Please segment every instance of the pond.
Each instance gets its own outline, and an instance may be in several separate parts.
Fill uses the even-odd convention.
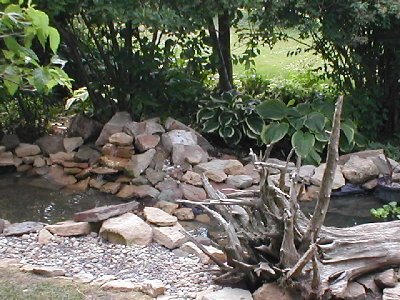
[[[53,223],[64,220],[71,219],[74,213],[99,206],[123,203],[118,197],[91,189],[85,193],[75,194],[66,193],[50,184],[47,180],[39,177],[31,177],[21,176],[21,174],[10,173],[0,175],[0,218],[6,219],[11,222],[34,221],[39,221],[47,223]],[[329,226],[345,227],[376,221],[370,214],[369,210],[383,205],[379,200],[372,196],[364,195],[357,196],[332,197],[325,224]],[[315,202],[301,202],[301,208],[307,214],[312,213]]]

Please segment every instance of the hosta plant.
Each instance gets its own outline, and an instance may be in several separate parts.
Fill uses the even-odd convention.
[[[208,133],[218,133],[221,138],[229,145],[236,145],[245,137],[255,140],[260,143],[260,135],[265,124],[263,120],[255,108],[260,104],[259,100],[254,99],[250,96],[241,94],[235,91],[223,92],[220,97],[216,97],[212,96],[208,99],[202,101],[202,106],[197,114],[197,122],[201,127],[203,132]]]

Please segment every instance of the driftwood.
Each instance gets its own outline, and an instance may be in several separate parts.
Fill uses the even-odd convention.
[[[339,97],[336,106],[327,157],[327,164],[315,210],[311,218],[307,218],[300,210],[297,202],[298,192],[296,171],[292,173],[290,192],[286,194],[281,187],[275,186],[269,178],[266,160],[272,146],[267,148],[266,155],[258,157],[255,164],[259,169],[261,175],[260,190],[248,192],[237,191],[228,197],[212,187],[204,176],[202,177],[204,186],[210,199],[201,204],[190,202],[192,204],[199,205],[224,228],[227,234],[228,243],[225,248],[228,258],[227,266],[221,268],[220,281],[232,283],[236,280],[245,280],[253,289],[265,282],[278,281],[283,285],[294,290],[304,299],[345,299],[349,283],[363,275],[383,270],[387,268],[400,265],[400,221],[359,225],[349,228],[324,227],[323,224],[329,204],[333,178],[338,159],[338,146],[340,131],[340,118],[343,98]],[[285,168],[281,168],[281,173],[286,172]],[[298,169],[301,164],[298,158]]]

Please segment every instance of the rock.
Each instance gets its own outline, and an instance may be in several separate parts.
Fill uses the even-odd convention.
[[[55,224],[49,225],[48,225],[44,228],[53,234],[55,234],[61,236],[75,236],[86,235],[90,233],[91,232],[91,228],[89,223],[87,222],[76,222],[68,220],[68,221],[59,222]]]
[[[98,167],[90,170],[91,173],[95,174],[100,175],[115,174],[119,172],[120,171],[111,168],[105,167]]]
[[[83,145],[84,141],[82,137],[72,137],[70,138],[64,138],[63,141],[63,145],[66,152],[69,153],[77,149],[81,146]]]
[[[213,146],[200,134],[193,129],[178,121],[174,119],[169,117],[165,122],[165,126],[166,130],[170,131],[171,130],[182,130],[189,131],[195,134],[197,138],[197,144],[203,149],[207,152],[209,151],[213,151],[215,150]]]
[[[66,272],[65,269],[57,267],[43,266],[34,266],[32,270],[32,273],[43,276],[48,277],[53,277],[64,276]]]
[[[385,271],[376,276],[375,276],[374,280],[377,286],[382,289],[387,288],[392,288],[396,286],[397,280],[397,278],[394,269],[389,269]]]
[[[70,185],[69,184],[66,188],[73,191],[78,192],[84,192],[88,189],[89,185],[90,178],[86,178],[86,179],[81,180],[74,184]]]
[[[39,146],[31,144],[21,143],[16,147],[14,151],[18,158],[19,157],[32,156],[37,155],[41,153]]]
[[[140,152],[144,152],[148,150],[156,147],[160,141],[160,139],[161,139],[159,135],[153,135],[143,134],[135,137],[135,148]]]
[[[174,249],[180,247],[185,241],[186,243],[187,238],[181,231],[181,227],[179,226],[174,226],[172,227],[153,227],[153,240],[157,243],[169,249]]]
[[[118,170],[120,171],[125,170],[126,167],[130,164],[130,160],[125,158],[122,158],[114,156],[101,156],[99,162],[104,166],[109,168]]]
[[[19,165],[16,169],[17,172],[21,173],[26,172],[30,170],[32,170],[33,166],[32,165],[28,165],[22,164],[24,165]],[[0,167],[1,165],[1,154],[0,156]]]
[[[371,299],[381,299],[382,295],[381,290],[376,284],[374,280],[374,274],[368,274],[357,278],[356,281],[362,285],[365,289],[369,297],[371,297]]]
[[[0,219],[0,234],[4,232],[3,231],[5,226],[5,220],[4,219]]]
[[[102,124],[98,122],[83,115],[77,115],[72,118],[71,123],[68,129],[68,135],[71,137],[81,137],[86,141],[90,141],[96,139],[99,135],[102,129]]]
[[[209,170],[204,173],[204,174],[207,178],[213,181],[218,183],[223,182],[225,181],[227,177],[226,173],[222,170]]]
[[[365,182],[378,176],[379,174],[379,170],[372,160],[367,158],[361,158],[355,155],[352,155],[342,168],[342,172],[344,177],[351,183],[356,184],[361,184]]]
[[[161,171],[163,170],[165,165],[169,163],[166,162],[169,162],[169,153],[161,147],[156,147],[156,152],[151,163],[150,163],[149,167],[157,171]]]
[[[386,158],[384,154],[379,154],[381,155],[375,156],[370,158],[378,168],[380,174],[387,175],[391,173],[390,167],[392,169],[394,173],[396,173],[400,172],[400,164],[392,159],[388,158],[387,157],[387,161]]]
[[[46,244],[50,243],[53,238],[53,236],[48,230],[43,228],[43,229],[40,230],[38,236],[38,243],[43,245]]]
[[[131,179],[130,180],[129,182],[134,185],[138,186],[143,185],[150,185],[150,183],[147,178],[143,176],[139,176],[135,178],[133,178],[126,176]]]
[[[41,157],[36,157],[34,160],[33,165],[34,167],[39,168],[44,167],[46,165],[46,161]]]
[[[195,218],[192,208],[188,208],[185,207],[181,208],[180,208],[175,211],[174,214],[178,219],[179,220],[183,221],[187,221],[194,220]]]
[[[130,159],[133,154],[135,153],[134,148],[133,146],[118,146],[108,143],[109,144],[105,144],[102,148],[102,154],[108,156],[113,156],[123,158]]]
[[[312,165],[303,165],[300,167],[299,176],[300,178],[304,180],[304,183],[309,184],[310,184],[312,176],[314,175],[315,169],[316,167]]]
[[[260,181],[260,175],[258,171],[256,170],[254,165],[252,164],[248,164],[244,166],[241,174],[239,175],[247,175],[252,177],[253,179],[253,184],[258,185]]]
[[[211,218],[206,214],[200,214],[195,217],[195,219],[196,221],[204,224],[210,224],[211,222]]]
[[[113,134],[108,138],[108,142],[115,145],[120,146],[131,146],[133,142],[133,137],[123,132],[118,132]]]
[[[306,188],[306,189],[301,195],[299,200],[302,201],[310,201],[315,200],[317,199],[319,195],[320,188],[321,187],[312,185],[307,187]]]
[[[38,232],[44,227],[44,223],[35,222],[27,221],[29,222],[15,223],[7,225],[6,225],[3,231],[4,236],[21,236],[21,235],[30,233],[34,232]]]
[[[147,168],[145,173],[146,177],[148,180],[153,186],[160,182],[164,180],[166,173],[162,171],[155,171],[154,169],[148,168]]]
[[[321,186],[323,174],[326,166],[326,164],[324,163],[322,164],[316,168],[314,174],[311,179],[311,183],[317,186]],[[345,179],[342,174],[341,168],[339,165],[336,170],[332,187],[333,190],[338,189],[345,185]]]
[[[206,255],[203,251],[192,242],[185,242],[180,248],[180,250],[184,251],[184,252],[198,256],[203,264],[212,264],[214,263],[212,259]],[[221,262],[225,263],[228,260],[224,252],[212,246],[203,245],[203,246],[210,254]]]
[[[0,153],[0,167],[9,166],[15,166],[14,157],[12,153],[13,152],[2,152],[4,153]]]
[[[147,121],[139,122],[132,122],[125,124],[123,131],[135,137],[136,137],[140,135],[146,135],[161,134],[165,132],[165,130],[162,125],[157,122],[153,120],[145,120]]]
[[[173,203],[166,201],[158,201],[155,205],[155,207],[160,209],[167,213],[167,214],[172,215],[173,215],[176,210],[178,209],[179,205],[175,203]]]
[[[365,289],[362,285],[357,282],[350,282],[347,287],[346,289],[341,296],[342,297],[344,297],[341,299],[356,300],[362,300],[366,299],[366,293]]]
[[[44,177],[45,178],[54,184],[55,184],[59,186],[65,186],[74,184],[78,181],[77,180],[74,176],[70,175],[66,175],[63,168],[57,165],[52,165],[51,167],[50,165],[48,172]]]
[[[138,186],[134,185],[124,185],[120,191],[117,195],[118,197],[125,198],[149,199],[157,199],[158,196],[160,192],[156,189],[153,187],[149,185],[142,185]]]
[[[154,298],[165,294],[166,290],[166,288],[162,281],[157,279],[153,279],[151,280],[146,280],[141,283],[141,292],[142,292]]]
[[[133,177],[137,177],[145,171],[150,164],[157,150],[153,149],[149,149],[149,150],[142,154],[137,154],[132,156],[132,159],[130,163],[126,166],[125,171],[128,175]]]
[[[73,167],[71,168],[64,168],[64,170],[65,174],[70,175],[76,175],[82,172],[82,169],[81,168]]]
[[[226,195],[230,195],[228,194],[235,192],[233,186],[230,185],[225,183],[218,183],[211,181],[210,180],[210,184],[214,187],[213,188],[221,192]]]
[[[51,153],[54,153],[61,152],[65,151],[63,141],[64,140],[63,136],[59,135],[45,135],[36,140],[36,143],[40,148],[43,154],[47,156]]]
[[[131,281],[127,279],[123,280],[122,279],[120,280],[113,280],[106,283],[101,286],[102,289],[105,290],[111,290],[115,291],[122,292],[139,291],[141,289],[140,285],[132,283]]]
[[[383,291],[383,295],[382,299],[385,300],[396,300],[400,299],[400,283],[397,283],[395,287],[393,288],[385,288]]]
[[[50,162],[52,163],[56,163],[66,161],[74,161],[74,153],[69,153],[61,151],[62,152],[53,153],[49,154]]]
[[[253,300],[251,293],[247,290],[236,288],[225,287],[220,290],[208,293],[209,294],[203,295],[203,297],[199,300],[234,300],[232,299],[239,300]],[[278,299],[280,298],[275,298]]]
[[[173,130],[163,134],[161,139],[163,147],[169,152],[171,152],[174,145],[180,144],[185,145],[197,145],[197,137],[193,132],[182,130]]]
[[[75,175],[75,176],[77,180],[80,180],[90,177],[91,173],[90,171],[92,170],[89,169],[83,169],[85,170],[81,170],[81,172]],[[64,170],[65,172],[65,167]],[[74,168],[77,169],[79,168]],[[90,185],[90,182],[89,183]]]
[[[121,186],[121,183],[113,182],[107,182],[101,186],[100,191],[105,192],[103,193],[116,194],[118,192]]]
[[[382,149],[379,149],[375,150],[366,150],[348,154],[342,155],[339,158],[338,164],[340,165],[344,165],[350,158],[351,156],[355,155],[361,158],[370,158],[377,157],[382,154],[384,154],[384,150]]]
[[[4,146],[6,151],[11,151],[15,149],[20,143],[20,141],[17,135],[13,134],[5,134],[2,138],[0,144]]]
[[[95,277],[94,276],[93,274],[82,271],[77,274],[76,273],[73,277],[73,281],[75,282],[84,283],[89,283],[93,281]]]
[[[92,164],[96,163],[101,156],[100,152],[86,145],[82,145],[74,155],[74,159],[79,162],[89,162],[92,166]]]
[[[33,156],[27,156],[22,158],[22,162],[25,164],[29,164],[31,165],[33,164],[35,159],[38,157],[40,157],[40,155],[37,155]]]
[[[238,189],[244,189],[249,187],[252,186],[253,182],[253,178],[251,176],[247,175],[229,175],[226,180],[226,183]]]
[[[208,171],[212,171],[216,170],[226,172],[224,173],[228,174],[227,171],[231,174],[236,170],[238,170],[242,171],[243,169],[243,164],[241,163],[237,160],[228,160],[216,159],[205,163],[201,163],[195,166],[194,165],[193,171],[194,171],[201,174],[202,173]]]
[[[144,210],[144,216],[147,221],[158,226],[172,226],[176,224],[177,222],[177,217],[171,215],[158,208],[152,207],[145,207]]]
[[[98,278],[93,280],[90,284],[91,285],[101,286],[108,282],[115,280],[117,280],[117,277],[114,275],[104,275]]]
[[[203,163],[208,161],[208,154],[198,145],[190,145],[178,144],[174,144],[172,147],[172,161],[174,165],[179,165],[183,166],[186,164],[191,165],[189,164],[194,164]]]
[[[101,187],[101,186],[105,184],[105,181],[104,181],[100,179],[93,179],[95,178],[91,179],[90,178],[89,185],[92,188],[98,189],[98,191]]]
[[[130,202],[116,205],[96,207],[92,209],[80,212],[74,214],[74,222],[98,222],[109,219],[109,218],[121,215],[125,213],[130,212],[138,208],[139,203],[135,201]]]
[[[152,230],[150,226],[144,221],[133,213],[127,213],[120,216],[108,219],[109,220],[104,221],[100,230],[100,235],[105,239],[113,243],[124,244],[129,246],[134,244],[139,245],[148,245],[152,240]]]
[[[182,191],[183,195],[185,199],[195,201],[202,201],[206,199],[207,197],[205,190],[202,188],[193,186],[188,184],[182,183],[180,184],[180,188]]]
[[[253,293],[253,299],[256,300],[295,300],[296,298],[294,297],[284,289],[280,287],[277,283],[273,282],[275,283],[265,283]]]
[[[181,178],[183,182],[196,186],[202,186],[202,183],[201,176],[197,173],[191,171],[187,171]]]
[[[118,112],[114,114],[114,115],[104,126],[95,144],[98,146],[102,146],[107,143],[110,136],[115,133],[122,132],[123,129],[126,123],[132,122],[130,114],[127,112]]]
[[[0,145],[0,153],[2,153],[6,152],[6,147],[2,145]]]

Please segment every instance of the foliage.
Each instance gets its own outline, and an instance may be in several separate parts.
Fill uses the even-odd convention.
[[[397,202],[391,202],[387,204],[386,204],[379,208],[372,208],[370,211],[372,215],[373,216],[379,219],[382,219],[386,221],[400,219],[400,208],[398,205],[397,207]]]
[[[370,149],[384,149],[384,152],[387,156],[396,161],[400,161],[400,150],[398,146],[396,146],[399,142],[399,138],[398,136],[393,140],[385,143],[377,142],[372,142],[368,143],[367,148]]]
[[[262,129],[264,125],[264,121],[254,108],[261,102],[253,98],[248,95],[244,95],[233,91],[230,92],[224,92],[219,98],[212,96],[208,99],[202,101],[202,106],[197,115],[197,123],[202,126],[202,131],[208,133],[218,133],[221,138],[229,145],[237,145],[245,137],[258,141]]]

